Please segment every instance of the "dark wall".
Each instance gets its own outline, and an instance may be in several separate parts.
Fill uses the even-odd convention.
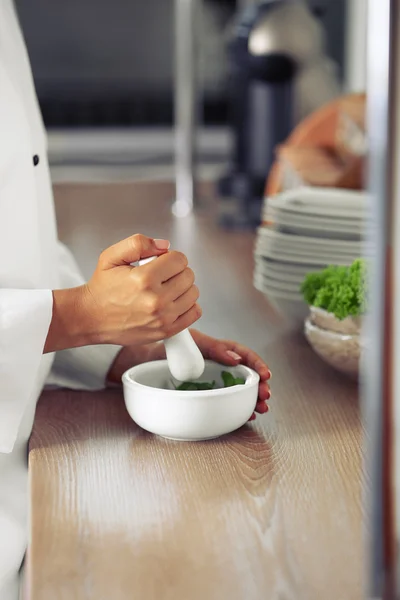
[[[172,122],[173,48],[173,20],[174,0],[15,0],[30,55],[39,98],[47,125],[61,125],[168,124]],[[227,114],[226,57],[224,53],[223,30],[236,9],[234,0],[203,0],[202,18],[197,22],[202,68],[202,81],[204,93],[204,119],[206,123],[224,124]],[[330,55],[343,65],[343,0],[310,0],[311,4],[326,5],[326,14],[322,18],[327,28]]]
[[[341,77],[342,79],[344,72],[345,50],[345,33],[346,11],[346,0],[309,0],[310,6],[315,8],[321,22],[325,29],[327,36],[327,51],[330,57],[337,63]]]

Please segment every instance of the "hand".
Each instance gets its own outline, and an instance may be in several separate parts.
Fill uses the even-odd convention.
[[[271,397],[270,389],[268,384],[271,374],[267,366],[261,358],[255,353],[249,349],[235,342],[218,340],[195,330],[191,330],[192,335],[202,353],[204,358],[212,360],[225,365],[234,366],[240,363],[245,365],[256,371],[260,376],[260,380],[258,400],[256,407],[256,412],[260,414],[266,413],[268,410],[267,400]],[[117,357],[109,373],[109,381],[115,383],[119,382],[124,371],[131,367],[145,362],[165,359],[165,349],[163,344],[153,344],[142,347],[128,348],[124,348]],[[254,412],[250,420],[254,420],[256,416]]]
[[[134,235],[105,250],[100,257],[95,271],[89,282],[80,288],[53,291],[53,317],[45,347],[45,353],[81,345],[105,344],[128,345],[144,345],[170,337],[192,325],[202,314],[197,302],[199,295],[198,289],[194,284],[194,273],[188,266],[187,258],[180,252],[168,252],[169,242],[162,240],[154,240],[141,235]],[[155,255],[159,256],[156,260],[140,267],[132,267],[130,264]]]
[[[191,334],[202,353],[205,359],[209,359],[228,366],[234,366],[241,364],[249,367],[258,373],[260,377],[258,399],[255,412],[262,414],[268,412],[269,408],[267,402],[271,396],[270,388],[268,382],[271,377],[271,372],[260,356],[248,348],[236,342],[223,340],[218,340],[195,330],[191,330]],[[253,413],[250,420],[254,420],[257,414]]]
[[[90,304],[96,327],[95,332],[99,342],[123,345],[143,345],[169,337],[183,330],[196,321],[201,315],[200,309],[196,303],[199,297],[198,289],[194,284],[194,273],[188,266],[187,258],[180,252],[165,252],[169,244],[163,241],[160,249],[160,243],[140,235],[135,235],[104,251],[100,257],[96,270],[86,287],[91,300]],[[129,263],[164,252],[157,260],[139,267],[132,267]]]

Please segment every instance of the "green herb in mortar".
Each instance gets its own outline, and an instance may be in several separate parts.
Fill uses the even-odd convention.
[[[229,372],[225,371],[224,370],[221,374],[222,379],[224,383],[224,387],[232,387],[238,385],[242,385],[245,383],[245,379],[240,377],[236,378]]]
[[[216,383],[214,380],[212,383],[202,382],[184,382],[175,388],[179,391],[192,391],[209,390],[216,389]],[[245,385],[245,379],[240,377],[236,378],[229,372],[225,371],[222,371],[221,376],[224,384],[224,388],[239,385]]]
[[[305,300],[310,306],[314,306],[325,310],[335,315],[338,319],[342,320],[350,316],[362,316],[366,311],[367,279],[367,262],[363,259],[356,259],[350,267],[342,266],[331,266],[321,271],[307,275],[301,287],[301,291]]]

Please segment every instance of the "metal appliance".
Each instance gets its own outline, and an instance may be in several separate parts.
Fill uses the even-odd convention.
[[[260,3],[248,6],[240,13],[232,28],[229,38],[231,124],[233,131],[233,147],[230,169],[219,182],[219,194],[221,198],[219,220],[221,225],[229,227],[240,226],[256,226],[259,222],[266,178],[273,161],[276,146],[284,140],[298,121],[311,112],[340,93],[340,85],[333,65],[325,53],[325,37],[322,25],[307,4],[301,0],[265,0]]]

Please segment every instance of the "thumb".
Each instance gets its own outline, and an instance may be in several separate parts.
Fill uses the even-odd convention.
[[[136,234],[119,242],[103,251],[99,259],[99,265],[102,270],[106,270],[115,267],[125,265],[129,265],[142,259],[164,254],[168,251],[170,244],[168,240],[154,239],[148,237],[140,234]]]

